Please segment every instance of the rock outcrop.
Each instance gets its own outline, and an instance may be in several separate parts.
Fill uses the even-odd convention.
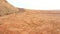
[[[0,0],[0,16],[7,15],[13,13],[20,12],[19,9],[11,5],[5,0]]]

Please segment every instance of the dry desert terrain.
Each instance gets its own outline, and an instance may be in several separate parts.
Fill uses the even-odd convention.
[[[0,0],[0,34],[60,34],[60,10],[32,10],[20,8],[17,8],[11,5],[5,0]]]

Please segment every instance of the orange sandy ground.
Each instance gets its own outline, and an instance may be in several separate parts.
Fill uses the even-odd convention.
[[[54,12],[49,13],[51,12],[47,13],[48,12],[44,13],[42,11],[42,13],[39,11],[27,11],[23,13],[13,14],[8,15],[0,17],[0,34],[60,34],[60,15],[58,11],[58,13]]]

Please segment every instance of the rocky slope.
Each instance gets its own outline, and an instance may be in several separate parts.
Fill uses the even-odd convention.
[[[60,14],[59,9],[57,13],[57,10],[32,10],[26,9],[16,8],[8,3],[7,4],[6,0],[0,0],[0,34],[60,34]]]
[[[0,16],[1,16],[13,13],[18,12],[20,11],[15,7],[14,7],[11,5],[5,0],[0,0]]]

